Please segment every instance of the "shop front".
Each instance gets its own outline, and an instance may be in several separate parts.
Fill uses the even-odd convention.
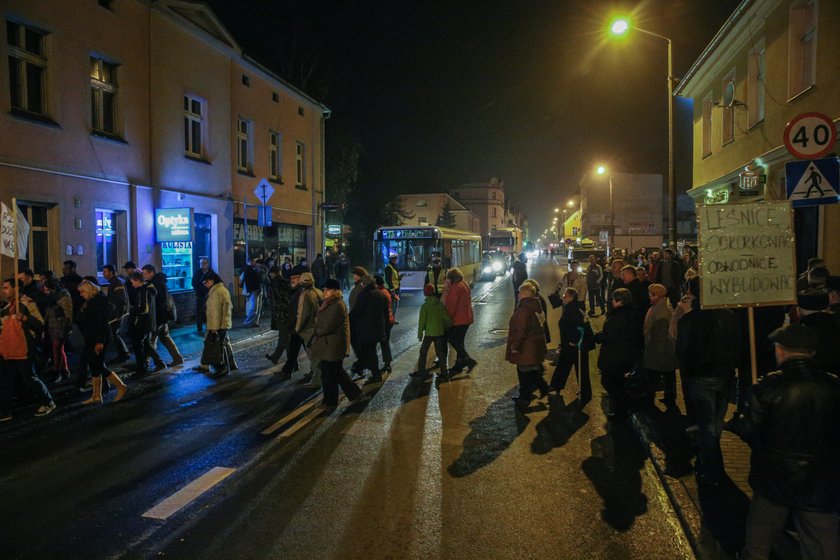
[[[307,254],[307,227],[293,224],[277,224],[267,227],[262,227],[250,220],[247,225],[248,251],[249,258],[274,258],[276,262],[282,262],[287,255],[296,263]],[[240,218],[234,218],[234,262],[235,274],[239,274],[245,264],[246,246],[246,228],[244,220]]]
[[[191,291],[194,271],[199,267],[201,259],[209,259],[212,268],[212,216],[208,214],[196,213],[193,208],[168,208],[155,210],[155,237],[161,248],[161,270],[167,277],[167,286],[170,291],[175,292]]]

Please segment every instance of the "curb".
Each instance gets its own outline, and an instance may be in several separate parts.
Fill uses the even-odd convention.
[[[701,550],[697,537],[700,525],[701,515],[694,505],[693,501],[684,489],[672,486],[672,480],[666,474],[659,455],[653,450],[657,449],[648,434],[650,429],[635,412],[630,414],[632,425],[643,445],[676,514],[684,533],[694,554],[695,558],[701,558]]]

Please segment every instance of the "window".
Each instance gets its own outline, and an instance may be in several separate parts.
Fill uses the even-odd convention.
[[[26,260],[29,267],[36,272],[50,270],[50,263],[49,206],[19,201],[18,205],[20,210],[30,227],[30,234],[27,253],[19,258]]]
[[[305,186],[305,182],[306,178],[305,173],[305,145],[301,142],[296,142],[296,186]]]
[[[751,128],[765,119],[765,85],[766,63],[766,52],[763,39],[749,54],[748,63],[747,101],[748,121],[748,126]]]
[[[733,102],[732,106],[727,107],[722,105],[722,144],[724,145],[734,141],[735,119],[735,107]],[[729,86],[731,88],[735,81],[735,75],[733,70],[722,80],[722,101],[723,99],[723,94]]]
[[[304,108],[301,106],[299,106],[298,111],[299,116],[304,116],[305,112],[304,113]]]
[[[250,87],[250,77],[244,74],[241,76],[242,84],[245,85],[243,86]]]
[[[251,167],[250,148],[250,122],[240,117],[237,122],[237,167],[239,171],[246,172],[250,172]]]
[[[817,13],[817,0],[807,0],[794,3],[790,10],[789,27],[789,39],[788,74],[789,78],[788,89],[788,94],[791,99],[816,84],[816,67]]]
[[[91,125],[94,131],[116,135],[116,105],[117,85],[116,76],[117,66],[95,57],[90,57],[91,97],[91,114],[92,118]]]
[[[117,245],[115,211],[104,209],[95,209],[96,256],[96,265],[97,271],[101,271],[102,267],[107,264],[117,264]]]
[[[281,177],[281,160],[280,156],[281,152],[281,137],[280,133],[273,131],[269,131],[269,178],[280,181]]]
[[[203,158],[203,141],[206,112],[205,102],[192,96],[184,95],[184,126],[185,154],[192,157]]]
[[[47,61],[45,49],[45,33],[27,26],[7,20],[8,59],[11,106],[15,109],[38,115],[46,115],[46,75]]]
[[[272,95],[272,101],[276,103],[279,103],[279,95],[277,92],[273,92]]]
[[[494,206],[492,214],[494,218],[497,217],[497,210]]]
[[[712,128],[712,110],[714,106],[712,92],[709,92],[703,100],[702,109],[702,157],[706,157],[712,154],[711,142]]]

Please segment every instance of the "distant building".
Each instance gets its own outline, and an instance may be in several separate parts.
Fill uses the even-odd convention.
[[[504,228],[507,224],[504,183],[495,177],[486,183],[470,183],[449,189],[450,195],[479,217],[481,235],[486,238],[493,228]]]
[[[835,129],[840,115],[840,83],[837,79],[837,53],[840,49],[840,2],[815,0],[788,2],[773,0],[744,0],[720,29],[677,87],[675,93],[694,101],[693,188],[687,193],[699,204],[732,204],[755,201],[786,200],[786,163],[795,160],[783,143],[783,130],[796,115],[820,111],[834,121]],[[836,240],[840,237],[840,206],[832,204],[795,209],[796,256],[801,270],[809,257],[822,256],[833,273],[840,271],[840,251]]]
[[[412,218],[403,219],[401,225],[434,226],[437,222],[438,217],[442,215],[446,204],[449,203],[450,211],[455,219],[454,229],[475,233],[480,233],[481,225],[479,217],[447,193],[427,193],[423,194],[405,194],[397,196],[405,212],[414,214]]]
[[[615,233],[614,247],[632,251],[642,247],[661,247],[663,240],[663,220],[664,196],[662,176],[657,174],[644,174],[612,173],[613,204]],[[592,240],[598,242],[601,232],[609,232],[611,227],[609,177],[586,173],[580,181],[580,221],[583,236]]]

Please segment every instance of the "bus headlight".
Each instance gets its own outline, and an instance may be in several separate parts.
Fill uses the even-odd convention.
[[[501,262],[496,261],[492,263],[492,271],[497,273],[501,271],[503,268],[503,266]],[[485,272],[490,272],[490,270],[485,268]]]
[[[485,274],[489,274],[492,272],[492,268],[490,266],[486,266],[485,268],[484,266],[483,273]]]

